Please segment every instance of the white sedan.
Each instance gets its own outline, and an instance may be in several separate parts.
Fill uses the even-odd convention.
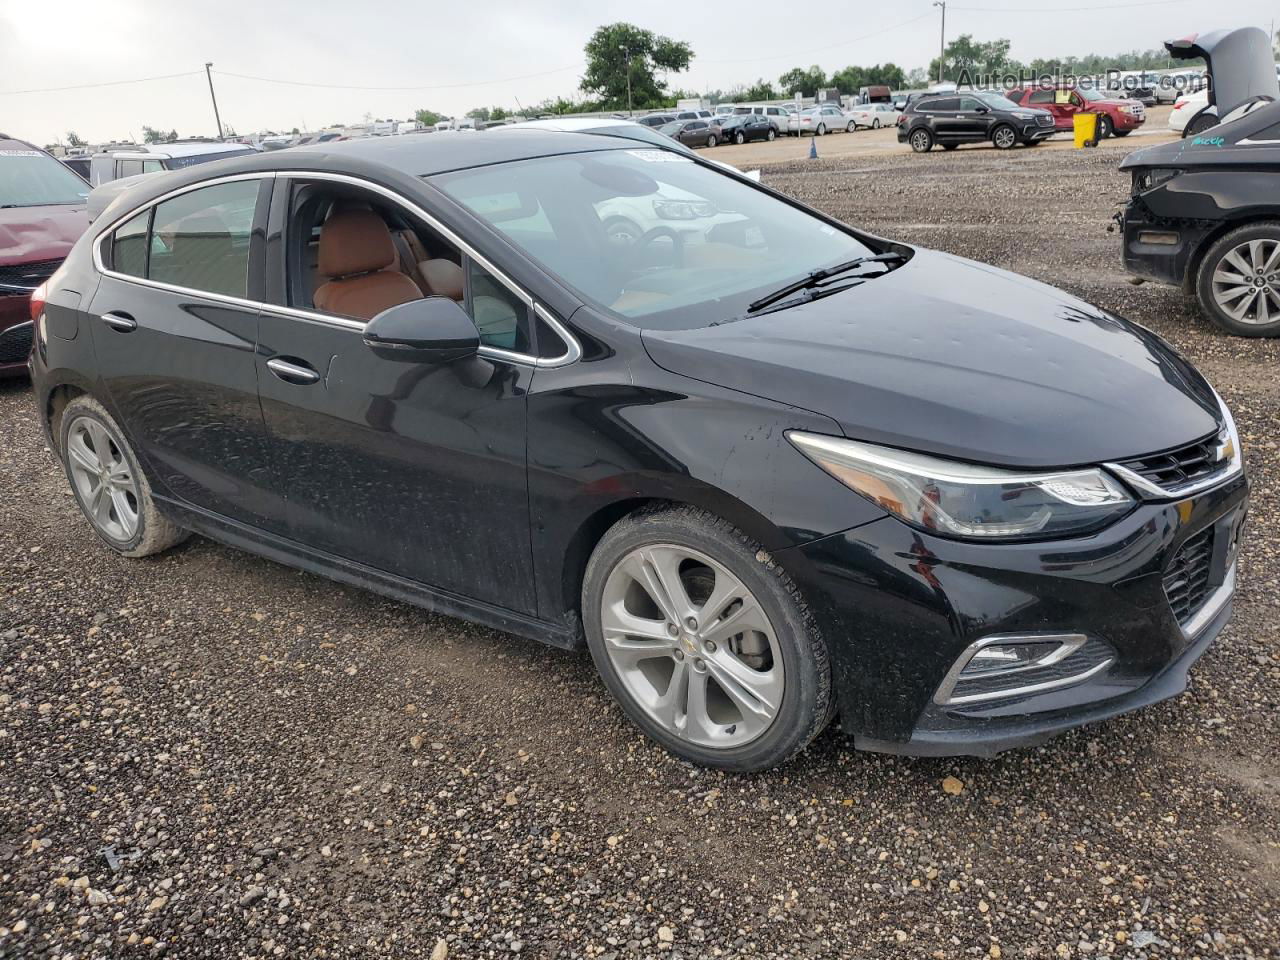
[[[865,128],[878,129],[882,127],[896,127],[901,113],[890,103],[871,103],[852,107],[846,114],[850,123],[850,131],[857,128]]]
[[[1169,125],[1170,129],[1184,136],[1198,134],[1199,129],[1187,129],[1196,120],[1195,127],[1206,129],[1216,123],[1216,110],[1210,115],[1211,119],[1202,116],[1208,106],[1208,89],[1178,97],[1169,117]]]
[[[806,108],[799,113],[792,113],[788,118],[788,132],[795,136],[809,134],[820,136],[832,132],[853,130],[852,121],[841,108],[829,103]]]

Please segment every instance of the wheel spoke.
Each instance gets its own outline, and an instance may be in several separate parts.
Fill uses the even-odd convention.
[[[67,452],[74,465],[95,476],[101,472],[102,464],[97,455],[89,448],[80,432],[76,431],[69,435],[67,446]]]
[[[716,682],[745,715],[750,713],[763,717],[771,717],[776,711],[781,701],[782,688],[780,670],[758,671],[748,666],[727,650],[723,650],[710,657],[706,661]]]
[[[754,630],[769,634],[769,626],[763,612],[755,599],[748,594],[743,595],[741,604],[728,615],[701,632],[703,638],[722,645],[735,636],[747,630]]]
[[[111,489],[110,497],[115,509],[116,518],[124,533],[125,539],[132,538],[136,525],[136,517],[124,491],[117,489]]]
[[[1271,318],[1270,307],[1270,299],[1267,288],[1262,288],[1256,300],[1256,307],[1255,322],[1262,324],[1269,323]]]
[[[1218,301],[1225,307],[1228,303],[1241,297],[1254,292],[1256,288],[1251,285],[1244,285],[1224,291],[1220,291],[1217,296]]]
[[[113,503],[109,486],[100,482],[91,495],[90,508],[95,521],[101,529],[105,529],[111,522],[110,514]]]
[[[1241,248],[1236,248],[1226,255],[1224,260],[1232,264],[1241,273],[1247,276],[1251,276],[1254,272],[1252,266],[1244,260],[1240,253]]]
[[[1242,298],[1235,308],[1227,310],[1228,314],[1235,320],[1241,320],[1245,315],[1253,304],[1258,292],[1257,288],[1249,288],[1249,296]]]
[[[720,732],[721,726],[711,719],[707,706],[707,687],[709,678],[708,673],[690,669],[686,673],[686,691],[684,717],[679,729],[684,738],[706,741]]]
[[[682,727],[681,718],[685,714],[687,701],[687,679],[690,672],[687,660],[674,661],[674,667],[667,690],[659,697],[654,705],[653,710],[656,719],[669,729],[675,731]]]
[[[1238,285],[1250,283],[1250,278],[1240,274],[1231,272],[1225,269],[1224,265],[1220,263],[1212,278],[1214,283]],[[1280,250],[1280,245],[1278,245],[1276,250]]]
[[[677,623],[681,623],[688,618],[696,616],[697,611],[690,599],[680,576],[680,564],[687,556],[675,548],[667,547],[653,547],[644,551],[643,555],[646,567],[651,571],[657,590],[665,595],[665,603],[655,596],[663,610]]]
[[[1274,241],[1263,241],[1270,244],[1270,251],[1267,255],[1262,266],[1264,273],[1272,273],[1280,262],[1280,242]]]

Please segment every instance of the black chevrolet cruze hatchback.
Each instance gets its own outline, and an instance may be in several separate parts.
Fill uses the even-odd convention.
[[[861,748],[919,754],[989,754],[1174,695],[1229,615],[1247,486],[1232,416],[1206,381],[1156,335],[1049,287],[987,266],[869,236],[699,158],[599,136],[511,131],[327,144],[158,175],[114,201],[39,295],[32,370],[39,415],[83,512],[102,541],[128,557],[160,552],[193,531],[267,557],[559,647],[588,646],[606,685],[635,724],[670,750],[699,763],[747,771],[783,762],[835,718]]]

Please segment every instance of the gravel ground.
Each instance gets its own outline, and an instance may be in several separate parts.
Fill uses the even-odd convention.
[[[10,490],[0,513],[0,957],[494,957],[1075,957],[1280,957],[1280,753],[1277,489],[1280,344],[1231,339],[1212,330],[1174,290],[1127,285],[1105,219],[1126,191],[1112,152],[960,150],[956,154],[800,162],[766,171],[766,181],[873,230],[1030,273],[1152,326],[1198,363],[1237,411],[1255,488],[1235,620],[1195,671],[1192,690],[1175,701],[994,760],[913,760],[857,753],[833,730],[784,770],[748,777],[705,772],[676,761],[636,734],[604,694],[585,655],[567,654],[403,606],[195,539],[160,559],[119,560],[94,541],[41,443],[24,383],[0,384],[0,472]]]

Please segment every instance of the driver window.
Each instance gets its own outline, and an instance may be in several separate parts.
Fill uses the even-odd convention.
[[[976,111],[980,105],[976,99],[970,98],[963,98],[960,105],[960,109],[966,111]]]

